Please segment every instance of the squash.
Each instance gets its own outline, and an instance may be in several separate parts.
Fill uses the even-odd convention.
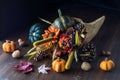
[[[74,19],[73,21],[72,18],[67,16],[61,16],[62,19],[59,18],[55,19],[55,21],[53,23],[54,26],[62,31],[66,30],[67,28],[73,25],[74,25],[75,21],[74,23]]]
[[[109,71],[115,67],[115,64],[113,60],[106,58],[104,59],[106,60],[101,61],[100,64],[100,69],[104,71]]]
[[[46,27],[39,23],[35,23],[37,24],[32,25],[29,31],[29,39],[32,43],[38,40],[42,39],[42,35],[45,28],[46,30]]]
[[[66,61],[63,59],[58,57],[58,59],[54,60],[52,63],[52,69],[57,72],[64,72],[65,71],[65,67]]]
[[[68,59],[66,63],[65,68],[67,70],[69,70],[73,61],[74,57],[74,51],[71,51],[68,56]]]
[[[3,43],[2,48],[4,52],[9,53],[14,51],[16,47],[16,45],[14,41],[6,40],[7,41]]]
[[[73,18],[66,16],[62,16],[62,13],[60,9],[58,9],[59,18],[55,19],[55,22],[54,20],[53,24],[55,27],[56,28],[61,29],[59,30],[63,31],[67,30],[67,28],[74,25],[75,24],[75,20],[74,22]]]

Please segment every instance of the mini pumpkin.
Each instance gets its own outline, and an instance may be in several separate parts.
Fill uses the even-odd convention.
[[[115,64],[113,60],[106,58],[104,59],[106,60],[101,61],[100,64],[100,69],[104,71],[109,71],[115,67]]]
[[[64,72],[65,71],[65,67],[66,61],[64,59],[60,58],[57,59],[52,62],[52,69],[57,72]]]
[[[3,43],[2,47],[4,52],[8,52],[6,53],[13,52],[15,50],[16,46],[15,42],[14,41],[6,40],[7,41]]]

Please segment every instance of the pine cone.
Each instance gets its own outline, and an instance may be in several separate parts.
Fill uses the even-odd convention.
[[[85,61],[89,61],[87,62],[93,61],[96,57],[96,48],[93,43],[88,43],[84,44],[81,48],[78,53],[80,54],[78,54],[80,58],[80,60]]]

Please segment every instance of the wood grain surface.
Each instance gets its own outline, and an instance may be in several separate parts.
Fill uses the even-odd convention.
[[[37,69],[40,65],[45,64],[49,67],[51,67],[51,59],[48,58],[34,63],[34,71],[28,74],[24,74],[21,72],[17,71],[13,69],[13,65],[17,64],[22,60],[27,60],[23,57],[22,57],[19,59],[13,59],[11,56],[11,54],[7,54],[3,52],[2,47],[1,47],[3,43],[6,39],[14,40],[16,42],[17,48],[21,50],[23,56],[32,46],[32,45],[28,40],[28,33],[29,29],[27,28],[24,30],[20,32],[13,34],[15,35],[10,35],[4,39],[0,41],[0,80],[120,80],[120,41],[120,20],[119,16],[109,13],[112,11],[99,10],[101,9],[84,7],[81,9],[65,9],[62,11],[64,15],[70,15],[68,16],[78,17],[82,19],[87,22],[93,21],[94,20],[104,15],[106,16],[106,19],[100,30],[96,36],[92,41],[96,46],[97,50],[97,57],[95,61],[93,62],[92,63],[92,68],[90,71],[86,72],[81,70],[80,65],[82,63],[77,63],[74,61],[70,70],[66,71],[63,73],[57,73],[52,70],[50,71],[49,72],[47,75],[39,74],[38,73]],[[99,69],[99,62],[105,58],[100,55],[102,50],[111,51],[112,54],[110,58],[114,60],[116,65],[114,69],[108,72],[105,72]],[[23,47],[18,47],[17,39],[20,38],[20,37],[24,39],[28,45],[29,46]],[[58,15],[53,13],[49,14],[48,19],[54,20]]]

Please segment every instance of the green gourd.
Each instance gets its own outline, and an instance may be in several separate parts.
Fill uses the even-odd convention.
[[[72,26],[74,24],[74,20],[70,17],[66,16],[62,16],[56,19],[55,20],[53,23],[54,26],[62,31],[66,30],[67,28]]]
[[[43,31],[48,28],[39,23],[35,23],[37,24],[32,25],[29,31],[29,39],[32,43],[38,40],[42,39],[42,35],[44,32]]]
[[[54,20],[53,25],[57,28],[58,28],[62,31],[66,30],[67,28],[73,25],[74,25],[75,22],[73,18],[66,16],[62,16],[62,13],[60,9],[58,9],[59,18],[55,19],[55,22]]]
[[[66,63],[65,68],[66,70],[70,69],[72,62],[74,58],[74,51],[73,51],[69,53],[68,59]]]

